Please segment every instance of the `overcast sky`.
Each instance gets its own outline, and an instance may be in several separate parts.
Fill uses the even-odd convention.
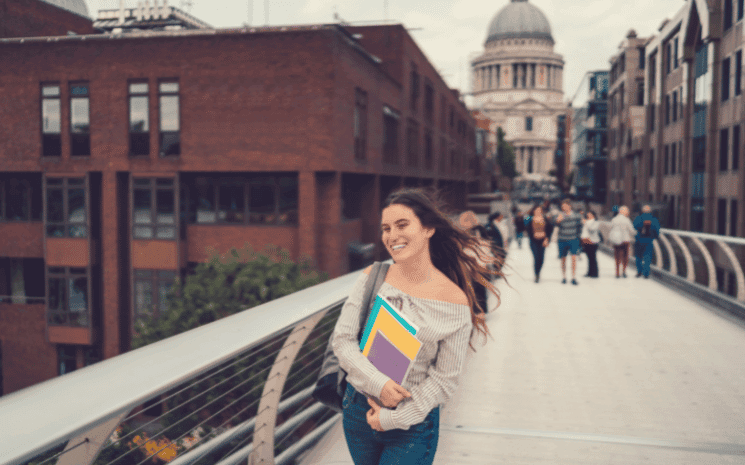
[[[193,4],[189,13],[218,28],[238,27],[247,22],[254,25],[283,25],[323,23],[334,22],[334,12],[348,23],[384,20],[387,2],[387,18],[401,23],[409,29],[415,40],[449,85],[464,92],[470,92],[470,58],[482,52],[488,26],[494,16],[510,0],[360,0],[352,2],[337,0],[191,0]],[[550,23],[557,53],[562,54],[566,63],[564,70],[564,93],[567,100],[573,96],[585,72],[598,69],[609,69],[608,60],[631,28],[635,29],[640,37],[652,36],[665,18],[672,18],[686,0],[528,0],[543,11]],[[92,17],[99,9],[118,8],[119,0],[86,0]],[[124,0],[127,7],[135,7],[138,0]],[[169,5],[180,6],[182,0],[169,0]],[[264,11],[268,3],[268,16]]]

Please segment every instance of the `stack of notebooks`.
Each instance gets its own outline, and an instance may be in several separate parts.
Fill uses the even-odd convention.
[[[377,294],[360,342],[360,349],[365,357],[380,371],[400,385],[404,382],[421,347],[421,342],[415,337],[419,328],[392,306],[388,300]],[[379,400],[375,399],[376,403],[381,404]]]

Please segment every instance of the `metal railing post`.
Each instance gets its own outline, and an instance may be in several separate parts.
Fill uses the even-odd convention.
[[[69,440],[63,452],[57,461],[55,465],[88,465],[92,464],[107,441],[115,429],[130,411],[127,410],[112,418],[99,424],[87,431]]]
[[[700,239],[696,237],[690,237],[693,242],[701,252],[703,256],[707,266],[708,274],[708,288],[713,291],[717,291],[716,271],[713,259],[711,255],[708,250]]]
[[[672,246],[666,237],[660,232],[659,239],[665,247],[669,255],[670,265],[670,273],[677,276],[677,264]]]
[[[733,268],[733,270],[736,276],[737,284],[737,299],[745,303],[745,277],[743,274],[743,270],[734,253],[730,247],[722,240],[715,241],[727,256]]]
[[[693,262],[691,254],[687,246],[683,240],[676,234],[671,234],[672,237],[682,250],[686,264],[686,277],[687,281],[691,282],[695,282],[695,275],[693,267]]]
[[[256,425],[254,430],[253,449],[248,459],[248,465],[274,465],[274,452],[275,430],[278,406],[288,374],[300,349],[310,333],[326,314],[330,308],[314,315],[298,323],[292,332],[287,338],[282,348],[278,354],[267,378],[259,405],[256,417]]]

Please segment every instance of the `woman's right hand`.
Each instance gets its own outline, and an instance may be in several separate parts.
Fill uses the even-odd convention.
[[[544,248],[548,247],[549,243],[549,240],[547,236],[545,239],[544,237],[543,246]]]
[[[385,408],[394,408],[405,398],[411,398],[411,393],[394,381],[389,379],[384,385],[379,398]]]

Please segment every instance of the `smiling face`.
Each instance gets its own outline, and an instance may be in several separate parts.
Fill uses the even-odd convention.
[[[398,204],[392,204],[382,211],[381,225],[382,241],[392,258],[397,262],[413,257],[417,257],[423,253],[429,253],[429,240],[435,232],[434,228],[424,228],[419,219],[411,208]]]

